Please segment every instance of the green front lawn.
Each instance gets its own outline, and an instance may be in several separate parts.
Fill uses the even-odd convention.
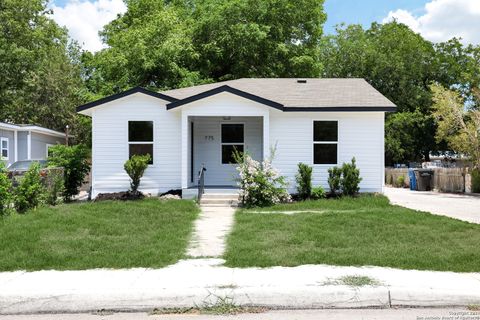
[[[110,201],[90,203],[66,204],[50,208],[41,208],[23,215],[13,215],[0,220],[0,271],[55,269],[59,270],[74,269],[105,268],[160,267],[175,263],[184,256],[192,229],[199,210],[193,201],[160,201],[156,198],[147,200],[126,202]]]
[[[239,210],[236,214],[236,224],[228,240],[228,246],[225,254],[226,264],[233,267],[247,267],[294,266],[306,264],[325,264],[351,266],[373,265],[407,269],[434,270],[465,272],[480,272],[480,226],[444,217],[391,205],[386,197],[372,195],[346,199],[311,201],[280,205],[264,209]],[[296,211],[308,210],[312,211],[291,214],[271,213],[276,211]],[[263,211],[270,213],[259,213]]]

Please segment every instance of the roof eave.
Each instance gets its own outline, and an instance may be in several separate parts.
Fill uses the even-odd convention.
[[[284,112],[396,112],[397,108],[396,106],[337,106],[333,107],[284,107]]]

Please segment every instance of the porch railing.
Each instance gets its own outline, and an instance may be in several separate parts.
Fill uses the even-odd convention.
[[[207,170],[204,165],[202,165],[198,176],[198,201],[200,202],[202,197],[204,193],[205,186],[204,185],[205,175],[205,171]]]

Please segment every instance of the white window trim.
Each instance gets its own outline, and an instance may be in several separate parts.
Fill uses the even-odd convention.
[[[312,128],[311,136],[313,141],[312,148],[312,165],[317,166],[322,166],[327,167],[338,166],[340,150],[339,144],[340,134],[340,120],[336,119],[314,119],[312,122],[311,130]],[[333,144],[337,145],[337,163],[327,164],[316,164],[315,162],[314,145],[316,144]],[[314,130],[315,122],[337,122],[337,141],[315,141],[314,138]]]
[[[46,158],[47,160],[49,153],[48,155],[49,151],[49,148],[54,146],[54,144],[48,144],[47,142],[46,147]]]
[[[6,160],[8,161],[10,156],[9,147],[9,138],[5,137],[1,137],[0,140],[0,156],[1,160]],[[7,152],[7,157],[4,157],[3,155],[3,151],[6,150]],[[7,145],[5,149],[3,146],[3,142],[5,141]]]
[[[138,144],[150,144],[152,145],[152,149],[153,155],[151,155],[153,159],[153,163],[148,165],[148,167],[154,167],[156,162],[155,151],[156,151],[155,142],[155,121],[148,119],[130,119],[126,121],[126,139],[127,143],[126,158],[128,161],[130,152],[129,150],[131,145]],[[152,122],[153,126],[153,140],[151,141],[144,141],[146,142],[138,141],[129,141],[129,122]]]
[[[222,154],[222,150],[224,145],[234,145],[232,146],[242,145],[245,153],[246,149],[245,136],[245,122],[221,122],[220,125],[220,161],[221,165],[226,166],[231,166],[236,164],[230,163],[223,163]],[[243,125],[243,142],[241,143],[223,143],[222,140],[222,128],[224,124],[228,124]]]

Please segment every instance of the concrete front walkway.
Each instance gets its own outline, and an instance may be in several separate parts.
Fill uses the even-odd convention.
[[[193,259],[182,261],[166,268],[155,270],[150,269],[65,271],[15,272],[0,273],[0,314],[74,312],[89,312],[98,310],[147,311],[156,308],[190,307],[214,304],[227,297],[235,304],[265,306],[272,308],[349,308],[370,307],[387,308],[400,306],[435,307],[480,305],[480,273],[465,273],[413,271],[376,267],[341,267],[322,265],[308,265],[296,267],[250,268],[243,269],[224,267],[221,259]],[[347,277],[368,276],[376,285],[350,286],[343,280]]]
[[[425,211],[438,215],[442,215],[461,220],[474,223],[480,223],[480,197],[460,194],[455,194],[431,192],[410,191],[409,189],[395,188],[385,187],[385,194],[390,200],[392,204],[403,206],[411,209]]]
[[[196,221],[193,236],[186,255],[194,258],[203,257],[221,257],[224,252],[226,244],[225,242],[234,222],[234,218],[235,208],[228,206],[217,207],[207,206],[201,206],[201,212],[199,217]]]

